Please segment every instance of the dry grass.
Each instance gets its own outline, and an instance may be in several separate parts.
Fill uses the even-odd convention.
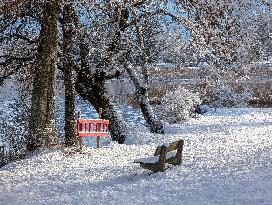
[[[245,92],[246,86],[251,92],[251,96],[246,103],[251,107],[272,107],[272,82],[270,83],[252,83],[248,84],[234,83],[231,85],[233,89],[236,94],[241,94]],[[151,85],[149,91],[149,97],[151,105],[161,105],[161,100],[166,93],[175,90],[178,86],[178,84],[172,85],[174,84],[164,84],[161,86],[157,86]],[[206,86],[202,84],[187,84],[183,86],[189,90],[193,92],[197,92],[203,95],[205,90],[205,96],[203,96],[203,102],[217,106],[215,102],[218,101],[218,97],[212,88]],[[135,95],[131,94],[126,94],[123,99],[130,105],[136,108],[139,108]],[[225,106],[230,107],[234,106],[235,102],[228,101]]]
[[[168,69],[166,68],[162,69],[158,69],[152,68],[149,70],[151,78],[158,79],[165,79],[160,82],[156,81],[150,82],[149,97],[151,104],[156,105],[160,105],[162,97],[168,92],[175,90],[180,84],[173,79],[196,79],[200,76],[199,69],[179,67]],[[247,90],[251,90],[251,97],[248,98],[246,103],[251,107],[272,107],[272,80],[270,83],[264,82],[251,82],[246,81],[238,83],[232,83],[230,84],[235,94],[243,94]],[[187,89],[192,92],[198,92],[203,98],[203,102],[211,104],[217,106],[216,104],[219,100],[214,88],[204,84],[205,83],[194,84],[197,82],[189,81],[185,84],[181,84]],[[267,80],[267,76],[272,75],[272,71],[266,68],[262,69],[253,67],[255,68],[250,68],[249,76],[254,77],[264,77],[264,80]],[[135,95],[131,94],[125,94],[124,98],[127,103],[135,107],[138,107],[138,104]],[[235,105],[235,102],[229,101],[223,106],[231,107]],[[233,79],[227,79],[230,81]]]
[[[248,102],[250,106],[255,107],[272,107],[272,83],[264,83],[262,84],[258,84],[256,85],[252,88],[253,92],[252,90],[253,95],[252,99]]]

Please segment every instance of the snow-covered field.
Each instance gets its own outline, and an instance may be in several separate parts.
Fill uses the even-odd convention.
[[[134,129],[126,144],[122,145],[104,142],[102,148],[98,150],[90,147],[86,148],[83,154],[63,149],[41,150],[26,159],[12,163],[0,169],[0,205],[19,204],[76,204],[168,204],[249,204],[256,205],[261,204],[272,205],[272,109],[222,109],[215,112],[209,113],[199,119],[193,119],[183,124],[167,125],[167,133],[163,135],[150,134],[138,127]],[[152,155],[159,144],[172,141],[183,137],[185,141],[183,164],[175,167],[171,167],[162,173],[151,174],[132,162],[136,159]]]

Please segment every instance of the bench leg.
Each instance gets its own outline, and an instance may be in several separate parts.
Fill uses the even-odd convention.
[[[180,165],[182,162],[182,154],[183,150],[184,140],[180,141],[180,142],[178,146],[176,155],[177,161],[177,165]]]
[[[97,149],[101,148],[100,147],[100,136],[97,136]]]
[[[163,172],[165,169],[166,156],[166,152],[167,148],[164,146],[163,145],[161,152],[160,157],[159,155],[158,167],[158,171]]]

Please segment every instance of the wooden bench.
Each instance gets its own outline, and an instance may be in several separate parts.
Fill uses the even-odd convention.
[[[150,170],[155,173],[156,172],[163,172],[165,169],[165,165],[166,163],[174,165],[180,165],[182,162],[182,153],[183,149],[184,141],[183,139],[172,142],[168,145],[164,144],[160,146],[158,146],[155,152],[153,157],[145,158],[138,159],[133,162],[135,163],[139,163],[142,168]],[[172,152],[176,150],[176,154]]]

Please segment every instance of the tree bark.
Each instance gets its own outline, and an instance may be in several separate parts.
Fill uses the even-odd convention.
[[[32,120],[30,123],[30,135],[27,142],[27,149],[30,151],[43,147],[49,147],[59,144],[58,138],[56,134],[55,105],[55,90],[56,72],[56,68],[58,48],[58,39],[57,20],[59,9],[59,4],[58,0],[45,3],[40,20],[41,24],[41,29],[39,39],[39,43],[37,55],[36,65],[33,71],[33,81],[32,104],[31,110]]]
[[[63,20],[64,18],[63,27],[63,47],[64,59],[63,63],[64,71],[65,98],[65,146],[72,146],[77,144],[76,134],[75,119],[75,100],[76,96],[75,89],[75,59],[74,55],[75,49],[75,40],[74,36],[76,36],[75,25],[76,20],[75,17],[75,12],[72,4],[64,4],[64,13]]]

